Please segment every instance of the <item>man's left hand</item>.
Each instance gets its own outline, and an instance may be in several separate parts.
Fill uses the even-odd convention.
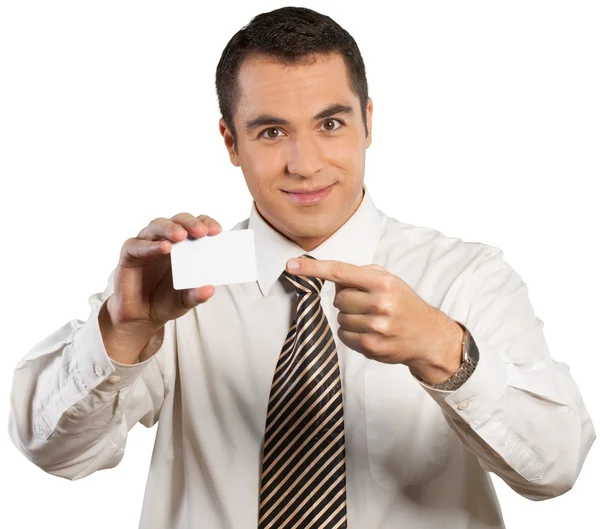
[[[403,363],[427,382],[434,384],[445,381],[460,367],[463,330],[458,324],[444,313],[428,304],[411,289],[403,280],[377,265],[358,266],[340,261],[300,258],[295,260],[301,265],[297,270],[287,267],[288,272],[296,275],[314,277],[335,282],[336,293],[333,304],[339,310],[338,319],[340,326],[338,333],[340,340],[349,347],[371,359],[390,364]]]

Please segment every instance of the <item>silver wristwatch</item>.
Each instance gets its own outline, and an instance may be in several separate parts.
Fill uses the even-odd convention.
[[[460,368],[447,380],[441,383],[435,384],[430,384],[426,382],[417,375],[414,375],[421,383],[430,388],[441,390],[446,390],[450,391],[458,389],[471,375],[474,371],[479,359],[479,350],[469,330],[460,322],[456,322],[464,330],[462,345],[462,362]]]

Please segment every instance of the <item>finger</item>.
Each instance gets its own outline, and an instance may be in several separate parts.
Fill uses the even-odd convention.
[[[182,303],[185,308],[190,309],[198,305],[199,304],[204,303],[214,295],[215,291],[215,287],[212,285],[206,285],[198,288],[186,289],[182,291]]]
[[[366,291],[374,291],[380,289],[383,275],[388,275],[377,269],[358,266],[340,261],[302,258],[292,260],[299,263],[299,268],[295,269],[290,269],[288,260],[288,271],[293,274],[312,277],[316,277],[356,288]]]
[[[187,236],[186,230],[180,225],[169,219],[162,217],[152,220],[145,228],[143,228],[137,236],[138,239],[142,239],[154,241],[155,240],[167,239],[173,242],[178,242],[185,239]]]
[[[333,301],[333,306],[339,309],[340,312],[351,314],[366,314],[375,312],[375,308],[373,305],[373,295],[364,291],[350,287],[341,287],[336,283],[336,294]]]
[[[345,330],[357,333],[364,333],[386,335],[388,330],[388,319],[382,316],[359,314],[348,314],[340,312],[338,315],[338,321],[341,327]]]
[[[219,223],[207,215],[201,215],[196,217],[188,213],[180,213],[171,218],[172,221],[182,226],[186,231],[188,235],[194,238],[200,238],[209,235],[214,235],[222,231],[222,229]]]
[[[365,265],[364,268],[367,268],[374,269],[386,272],[388,271],[383,267],[381,265],[375,264],[371,264],[369,265]]]
[[[219,222],[207,215],[200,215],[196,217],[199,221],[200,220],[206,224],[209,229],[209,235],[212,235],[221,232],[223,229]]]
[[[151,258],[169,253],[172,247],[171,242],[166,240],[158,241],[151,241],[134,238],[130,238],[123,244],[121,252],[121,265],[126,266],[135,266],[146,262]]]
[[[360,353],[368,357],[366,348],[364,346],[364,340],[367,335],[364,333],[359,333],[347,330],[339,326],[337,333],[341,341],[351,349]]]

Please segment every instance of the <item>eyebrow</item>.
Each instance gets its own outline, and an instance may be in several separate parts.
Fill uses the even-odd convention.
[[[281,125],[285,126],[290,124],[290,122],[283,118],[269,114],[262,114],[257,117],[247,121],[245,128],[248,133],[258,127],[268,125]],[[338,114],[345,114],[349,116],[353,116],[354,112],[351,106],[340,104],[332,104],[321,111],[313,117],[313,121],[319,120],[328,117]]]

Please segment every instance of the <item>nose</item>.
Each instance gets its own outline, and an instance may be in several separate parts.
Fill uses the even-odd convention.
[[[293,141],[288,142],[287,163],[289,173],[295,175],[306,177],[310,177],[322,169],[324,165],[322,153],[317,138],[310,134],[298,134]]]

